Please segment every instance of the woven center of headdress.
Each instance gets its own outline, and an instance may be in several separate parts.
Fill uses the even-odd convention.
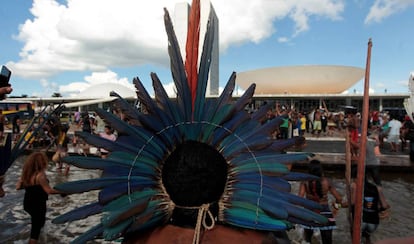
[[[172,201],[177,205],[192,207],[201,205],[207,203],[217,202],[223,194],[227,178],[227,163],[223,156],[215,149],[207,144],[194,141],[187,141],[178,145],[174,151],[168,156],[162,169],[162,178],[163,184]]]

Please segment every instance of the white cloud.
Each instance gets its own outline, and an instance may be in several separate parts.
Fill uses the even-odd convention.
[[[60,86],[58,91],[64,95],[71,96],[75,96],[86,89],[94,85],[105,83],[112,83],[125,86],[135,91],[134,85],[128,81],[128,79],[124,77],[120,78],[118,76],[115,72],[108,70],[104,72],[94,72],[89,76],[84,77],[85,81],[79,82],[73,82],[67,85]]]
[[[55,0],[34,0],[31,10],[33,18],[25,21],[21,26],[17,37],[24,45],[20,53],[21,60],[7,64],[14,69],[14,75],[25,78],[36,79],[46,78],[68,71],[80,71],[103,72],[114,67],[128,67],[147,64],[152,64],[168,66],[168,58],[166,48],[167,40],[163,23],[163,7],[167,7],[172,17],[175,3],[183,0],[138,1],[134,0],[68,0],[66,4],[62,4]],[[222,51],[232,45],[248,42],[253,42],[257,43],[269,37],[276,31],[277,21],[286,18],[291,18],[295,24],[292,36],[309,29],[309,17],[318,16],[334,20],[339,19],[344,7],[344,0],[277,0],[273,1],[265,0],[245,0],[241,5],[239,0],[229,0],[225,1],[211,0],[219,18],[220,28],[220,47]]]
[[[56,82],[52,82],[46,79],[40,79],[40,81],[39,81],[42,88],[41,91],[36,94],[31,94],[34,96],[41,96],[50,97],[53,93],[58,92],[59,88],[58,84]]]
[[[394,14],[404,10],[409,7],[413,5],[414,5],[414,0],[376,0],[365,19],[365,23],[368,24],[375,22],[380,22],[384,19]]]
[[[289,38],[285,37],[279,37],[278,40],[279,43],[284,43],[289,42]]]
[[[246,0],[242,2],[239,0],[228,0],[224,1],[216,0],[211,0],[218,16],[220,25],[220,48],[225,50],[228,46],[249,42],[258,43],[269,37],[276,32],[277,21],[286,18],[293,19],[295,27],[292,36],[294,36],[309,29],[309,17],[314,16],[325,17],[332,20],[336,20],[341,19],[341,15],[344,10],[344,1],[340,0],[276,0],[272,1],[266,0]]]

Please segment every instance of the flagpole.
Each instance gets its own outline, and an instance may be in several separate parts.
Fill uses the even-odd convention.
[[[359,151],[359,156],[357,168],[358,168],[357,175],[356,187],[355,204],[354,216],[353,221],[353,244],[357,244],[361,243],[361,229],[362,215],[363,193],[364,189],[365,167],[366,146],[368,127],[369,105],[369,87],[370,65],[371,51],[372,45],[372,41],[370,37],[368,44],[368,48],[366,65],[365,74],[364,91],[363,104],[362,116],[361,131],[361,137]]]

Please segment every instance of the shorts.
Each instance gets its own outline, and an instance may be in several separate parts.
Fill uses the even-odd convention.
[[[391,143],[395,143],[398,144],[400,140],[399,135],[388,135],[387,141]]]
[[[313,130],[320,131],[322,129],[321,122],[322,121],[314,121],[313,124]]]
[[[379,224],[375,224],[363,222],[361,228],[362,233],[365,233],[370,235],[371,234],[377,229],[378,225]]]

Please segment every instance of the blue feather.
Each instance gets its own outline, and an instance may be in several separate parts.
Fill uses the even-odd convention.
[[[137,176],[146,177],[155,179],[156,178],[158,174],[156,170],[151,168],[134,167],[128,168],[116,166],[109,166],[111,167],[106,167],[102,173],[101,177],[106,177],[125,176],[130,175]]]
[[[215,128],[214,133],[208,134],[210,135],[205,135],[206,137],[211,138],[212,136],[212,144],[215,145],[218,141],[222,140],[238,127],[241,127],[243,123],[248,123],[250,120],[250,115],[245,111],[239,111],[228,121],[223,124],[222,127],[226,129],[219,128]],[[210,141],[210,139],[206,139],[203,141]]]
[[[294,146],[302,145],[305,141],[305,138],[301,137],[295,137],[284,140],[275,140],[269,148],[270,148],[276,152],[284,152],[285,150]]]
[[[70,211],[66,213],[59,216],[52,220],[52,223],[56,224],[60,224],[77,220],[83,219],[93,215],[98,214],[102,212],[103,206],[98,202],[93,202],[95,203],[88,204]]]
[[[223,211],[224,219],[225,222],[237,226],[244,228],[250,229],[261,230],[273,231],[278,230],[284,230],[288,228],[289,224],[285,221],[280,220],[272,218],[267,215],[262,211],[256,209],[252,209],[245,202],[237,206],[237,201],[232,202],[232,207]]]
[[[135,86],[137,91],[137,95],[139,100],[142,104],[144,108],[148,113],[155,114],[156,112],[156,105],[152,98],[151,97],[138,77],[134,77],[133,79],[133,83]]]
[[[270,137],[271,133],[275,131],[282,122],[282,119],[275,118],[269,122],[261,126],[258,122],[253,124],[258,126],[253,129],[250,127],[245,128],[241,127],[238,127],[235,132],[238,136],[240,138],[229,138],[224,142],[223,140],[222,147],[229,147],[227,148],[233,147],[234,144],[238,145],[240,144],[240,140],[247,141],[254,141],[257,137],[261,140],[269,139],[269,143],[271,142]]]
[[[170,119],[174,119],[175,122],[183,122],[182,120],[183,116],[182,111],[179,110],[176,105],[169,99],[168,95],[163,86],[156,73],[152,73],[150,74],[151,76],[155,95],[155,99],[159,105],[162,110],[166,112],[166,113]]]
[[[126,143],[122,143],[119,139],[117,142],[111,141],[110,140],[85,132],[77,131],[76,130],[75,135],[80,137],[84,139],[88,144],[94,145],[99,147],[104,148],[110,151],[122,151],[126,152],[135,153],[135,154],[139,152],[139,148],[137,148]],[[117,138],[120,139],[121,137]]]
[[[293,153],[277,154],[273,153],[269,155],[257,155],[250,153],[244,153],[238,155],[234,158],[228,161],[231,165],[239,166],[243,165],[247,163],[257,162],[264,163],[290,163],[303,160],[306,160],[309,155],[308,153]]]
[[[141,161],[141,158],[137,158],[130,161],[125,161],[115,160],[111,158],[104,159],[92,157],[71,156],[63,158],[63,162],[68,163],[77,167],[87,169],[113,170],[117,168],[122,169],[130,170],[134,172],[140,172],[144,174],[148,174],[153,175],[156,170],[154,167],[155,166],[152,162],[149,164],[145,161]]]
[[[262,127],[262,125],[256,121],[250,120],[242,124],[241,124],[235,128],[232,132],[232,136],[229,136],[223,139],[220,143],[219,147],[223,147],[224,145],[229,146],[233,143],[239,144],[239,143],[247,138],[252,135],[257,135],[255,136],[259,136],[258,129]],[[266,136],[262,135],[260,135],[264,138],[266,138]]]
[[[259,121],[257,122],[262,122],[266,117],[267,113],[272,107],[270,103],[268,103],[262,106],[256,111],[251,114],[252,118],[252,120]]]
[[[261,177],[258,176],[257,172],[243,172],[245,173],[240,173],[236,175],[234,181],[248,183],[259,184],[258,185],[262,183],[270,188],[280,191],[289,192],[291,191],[291,187],[290,183],[286,180],[280,177],[273,177],[264,175]]]
[[[157,183],[152,179],[145,177],[132,176],[132,177],[125,176],[121,177],[103,178],[93,179],[81,180],[72,182],[68,182],[56,185],[54,188],[65,193],[69,193],[69,194],[86,192],[88,191],[101,189],[112,185],[130,181],[131,182],[139,182],[143,186],[151,187]]]
[[[150,201],[150,199],[156,192],[152,190],[145,190],[141,192],[135,192],[129,195],[125,195],[121,197],[107,205],[104,209],[105,211],[109,211],[104,217],[102,221],[105,226],[111,226],[116,225],[120,222],[124,220],[133,216],[138,215],[146,209]]]
[[[113,102],[116,104],[116,107],[119,107],[123,113],[127,115],[127,117],[135,121],[138,121],[138,118],[140,114],[140,112],[134,107],[124,99],[117,93],[113,91],[111,93],[110,91],[110,96],[114,96],[118,98]]]
[[[221,145],[222,151],[222,153],[226,158],[237,153],[249,151],[261,150],[269,146],[274,142],[268,138],[261,135],[257,135],[256,137],[252,137],[248,139],[250,140],[245,140],[239,141],[239,138],[235,138],[234,142],[229,145]]]
[[[161,120],[167,125],[172,125],[183,122],[183,113],[179,109],[176,104],[171,101],[168,96],[161,82],[158,77],[155,73],[151,73],[151,76],[153,83],[155,98],[158,103],[160,107],[160,112],[157,113]],[[185,134],[185,130],[179,127],[179,130],[169,129],[168,132],[172,134],[177,141]]]
[[[148,186],[144,185],[137,181],[132,181],[134,182],[123,182],[109,186],[105,188],[100,191],[98,197],[99,201],[101,204],[105,204],[117,198],[122,196],[122,195],[134,193],[134,192],[147,190]]]
[[[240,191],[233,195],[232,194],[232,199],[231,204],[236,202],[251,203],[250,209],[254,211],[258,211],[259,209],[269,215],[273,218],[280,220],[285,220],[290,216],[286,210],[280,202],[281,201],[271,201],[271,199],[264,197],[260,197],[258,193],[245,191]]]
[[[211,135],[214,130],[217,129],[217,125],[220,125],[225,118],[229,117],[229,115],[232,109],[232,106],[230,105],[226,105],[228,106],[223,106],[212,118],[211,120],[207,120],[210,122],[204,126],[203,135],[201,141],[207,141]]]
[[[135,232],[144,231],[159,225],[166,223],[170,216],[169,215],[167,209],[161,209],[160,207],[161,201],[151,201],[146,211],[136,216],[135,215],[135,220],[133,224],[126,230],[126,233],[130,233]]]
[[[254,121],[250,120],[251,121],[246,121],[245,123],[241,124],[232,131],[232,134],[226,137],[223,137],[223,139],[217,138],[214,134],[213,145],[215,145],[220,149],[218,150],[222,150],[223,146],[229,144],[233,142],[240,141],[243,136],[253,131],[257,130],[257,127],[261,125],[260,124]],[[221,133],[216,132],[214,133],[216,134],[217,133],[217,137],[219,137]]]
[[[206,89],[209,75],[211,59],[212,51],[213,47],[216,28],[215,29],[216,24],[213,17],[211,12],[207,24],[206,33],[204,39],[204,43],[200,61],[198,76],[197,90],[196,95],[194,110],[194,120],[199,121],[202,119],[204,111],[205,99]]]
[[[87,231],[72,241],[71,240],[71,244],[84,244],[91,240],[95,239],[95,237],[103,233],[104,229],[103,225],[102,224],[98,224]]]
[[[289,173],[282,176],[280,177],[282,178],[289,181],[301,181],[312,180],[319,179],[319,177],[312,175],[304,173],[296,172],[289,172]]]
[[[177,102],[180,110],[184,112],[184,117],[185,121],[191,121],[192,104],[191,99],[191,95],[185,70],[183,60],[181,55],[179,46],[169,14],[167,10],[168,9],[164,9],[164,21],[169,43],[168,50],[170,58],[170,62],[172,75],[175,85],[177,89]]]
[[[234,193],[232,201],[237,201],[239,200],[246,201],[261,208],[266,212],[276,216],[284,216],[277,212],[281,209],[285,210],[288,215],[297,218],[304,220],[308,222],[325,223],[328,221],[324,216],[310,210],[290,203],[282,198],[278,194],[271,195],[265,194],[261,195],[257,192],[253,192],[248,190],[239,190]],[[286,216],[283,220],[287,218],[287,214]]]
[[[163,124],[161,119],[158,118],[161,116],[154,116],[150,114],[146,114],[139,117],[139,120],[144,127],[149,131],[152,131],[154,135],[158,135],[160,141],[161,140],[165,143],[159,142],[158,142],[159,144],[166,145],[173,145],[174,139],[174,134],[170,132],[172,131],[170,130],[164,130],[170,125],[165,125]],[[164,112],[160,111],[159,114],[163,113]],[[158,138],[154,137],[155,139],[159,139]],[[155,141],[159,141],[159,140],[153,140]],[[163,149],[165,152],[165,147]],[[158,133],[161,132],[163,133]]]
[[[165,148],[160,148],[161,145],[163,145],[159,139],[153,136],[153,133],[141,127],[132,126],[122,120],[114,114],[101,110],[100,113],[104,120],[105,120],[115,129],[120,133],[128,135],[134,138],[137,144],[141,145],[148,144],[160,153],[165,151]],[[140,119],[145,116],[143,114]],[[163,126],[160,127],[163,128]]]
[[[230,168],[229,172],[236,175],[240,173],[249,172],[253,173],[256,172],[256,174],[260,171],[262,174],[279,176],[290,172],[287,166],[283,164],[273,163],[274,162],[266,163],[257,163],[253,161],[252,163]]]
[[[255,133],[260,134],[259,133],[266,136],[270,136],[282,123],[283,121],[283,117],[281,116],[279,116],[264,124],[260,127],[258,129]],[[249,135],[252,136],[254,136],[254,134]],[[246,137],[246,139],[248,138],[250,137]]]
[[[250,101],[251,103],[252,96],[253,98],[254,91],[256,87],[256,83],[255,85],[254,83],[250,85],[244,93],[237,101],[234,105],[234,106],[237,111],[244,110],[247,104],[248,105]]]
[[[139,155],[137,154],[134,155],[126,152],[116,151],[110,153],[107,159],[108,160],[122,164],[123,163],[127,165],[131,165],[135,166],[137,164],[145,164],[153,168],[158,168],[159,166],[157,161],[158,159],[147,153],[143,152],[142,151]]]
[[[253,184],[239,183],[235,183],[232,188],[237,189],[250,191],[257,192],[262,192],[263,197],[264,196],[270,196],[285,200],[285,201],[299,206],[303,206],[304,208],[309,209],[321,210],[322,206],[318,203],[298,196],[293,194],[278,191],[275,189],[270,188],[265,185],[259,186],[261,185]]]
[[[234,72],[233,72],[228,81],[224,89],[218,99],[219,100],[215,100],[215,102],[206,103],[204,111],[206,111],[205,115],[203,118],[204,121],[212,121],[213,116],[218,113],[218,111],[222,109],[222,107],[226,106],[231,102],[232,96],[235,86],[236,73]],[[208,108],[208,110],[205,109]]]

